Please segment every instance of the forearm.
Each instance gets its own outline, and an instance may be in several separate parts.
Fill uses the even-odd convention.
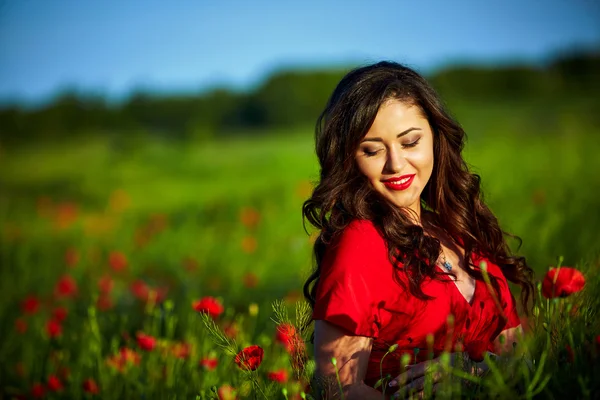
[[[344,399],[347,400],[382,400],[382,392],[379,391],[361,381],[356,383],[349,384],[342,387],[337,381],[335,377],[316,377],[317,399],[320,400],[328,400],[341,399],[340,389],[342,389]],[[389,395],[384,398],[389,398]]]

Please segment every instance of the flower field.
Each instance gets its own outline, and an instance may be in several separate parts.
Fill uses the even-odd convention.
[[[316,233],[302,228],[301,206],[318,174],[310,128],[252,138],[243,137],[200,144],[94,135],[63,143],[0,149],[0,398],[231,399],[253,398],[282,399],[317,398],[309,379],[314,368],[309,331],[301,329],[311,312],[302,297],[302,286],[312,267],[311,245]],[[467,160],[482,177],[486,199],[497,214],[504,229],[523,238],[522,252],[536,271],[538,283],[537,305],[532,316],[522,318],[528,338],[516,347],[514,359],[496,362],[486,376],[476,377],[445,365],[451,377],[437,397],[556,398],[597,398],[600,388],[600,202],[600,142],[588,123],[565,112],[545,135],[524,134],[540,121],[495,116],[493,127],[483,131],[481,121],[468,113],[459,117],[472,137],[465,152]]]

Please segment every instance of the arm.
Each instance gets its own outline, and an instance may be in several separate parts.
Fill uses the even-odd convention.
[[[494,353],[502,356],[507,355],[513,353],[513,343],[519,344],[523,337],[523,330],[520,324],[518,326],[511,328],[506,329],[502,331],[494,341]],[[501,343],[500,336],[504,336],[504,343]]]
[[[363,383],[366,372],[372,344],[372,339],[364,336],[350,336],[334,325],[323,320],[316,320],[315,325],[315,351],[316,375],[320,384],[319,391],[324,390],[326,394],[324,398],[341,398],[338,388],[341,384],[345,400],[361,399],[368,400],[381,400],[382,393]],[[336,357],[340,383],[337,383],[335,368],[331,361],[332,357]]]

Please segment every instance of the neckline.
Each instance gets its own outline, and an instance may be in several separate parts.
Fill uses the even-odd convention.
[[[474,279],[475,283],[473,293],[469,302],[460,290],[456,282],[450,274],[440,266],[436,264],[437,267],[443,271],[447,278],[451,283],[455,290],[457,295],[464,301],[468,307],[472,307],[475,302],[475,298],[477,294],[478,290],[477,289],[479,285],[479,281],[476,279]]]

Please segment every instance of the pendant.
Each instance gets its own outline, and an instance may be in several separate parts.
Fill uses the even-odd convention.
[[[450,272],[452,270],[452,266],[448,261],[444,261],[443,264],[444,268],[446,268],[446,270]]]

